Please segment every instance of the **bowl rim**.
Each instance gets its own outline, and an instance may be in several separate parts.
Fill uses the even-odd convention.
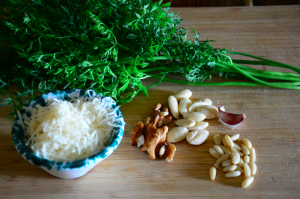
[[[96,164],[103,160],[111,154],[118,146],[123,138],[125,122],[121,112],[117,106],[114,100],[110,97],[104,96],[95,92],[94,90],[78,89],[64,89],[60,90],[57,90],[40,95],[32,100],[23,107],[20,112],[20,115],[28,114],[25,108],[29,107],[32,103],[32,107],[35,107],[36,104],[38,104],[46,106],[45,99],[49,95],[51,95],[51,98],[61,96],[59,97],[64,97],[69,94],[76,92],[78,92],[80,98],[87,94],[102,100],[108,100],[113,108],[117,108],[116,115],[118,126],[114,127],[113,131],[114,135],[106,146],[98,152],[86,158],[74,161],[56,161],[43,158],[37,155],[26,146],[24,141],[25,137],[23,129],[21,125],[19,116],[17,114],[13,123],[12,134],[13,144],[20,155],[26,160],[32,164],[39,167],[45,167],[49,170],[53,169],[62,171],[67,170],[74,169],[78,169],[82,167],[85,167],[91,164]]]

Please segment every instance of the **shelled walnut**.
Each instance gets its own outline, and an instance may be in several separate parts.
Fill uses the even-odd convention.
[[[140,136],[143,135],[144,127],[144,123],[140,121],[133,127],[133,129],[131,131],[131,135],[130,142],[132,146],[136,146],[137,145],[137,141]]]
[[[161,111],[159,110],[163,107],[162,106],[159,102],[155,107],[154,109],[150,109],[149,112],[150,121],[149,122],[154,124],[156,127],[160,127],[169,123],[172,122],[173,118],[173,117],[169,112],[169,108],[163,108],[163,111]]]
[[[150,158],[152,159],[156,159],[155,150],[155,149],[159,143],[164,143],[166,139],[166,135],[168,131],[168,127],[167,126],[163,126],[165,127],[159,128],[157,129],[151,140],[148,144],[148,148],[147,152],[148,152]]]
[[[141,151],[145,152],[146,150],[147,152],[149,142],[150,142],[153,136],[156,131],[156,127],[153,123],[149,123],[146,127],[146,130],[144,136],[145,134],[144,139],[144,143],[141,149]]]
[[[135,125],[131,131],[131,135],[130,142],[132,146],[140,147],[143,152],[147,151],[151,159],[155,159],[158,157],[166,158],[167,163],[168,162],[172,161],[176,150],[176,146],[166,141],[166,136],[168,132],[168,128],[169,127],[165,126],[173,121],[173,117],[170,113],[167,107],[163,108],[159,102],[153,109],[149,110],[148,115],[143,122],[139,122]]]
[[[165,147],[165,151],[162,155],[162,157],[166,157],[166,161],[168,162],[172,161],[175,153],[176,149],[175,145],[171,144],[170,142],[166,142]]]

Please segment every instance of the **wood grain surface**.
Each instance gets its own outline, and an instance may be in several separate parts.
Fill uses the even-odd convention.
[[[17,152],[12,144],[11,133],[12,121],[6,121],[13,107],[0,107],[0,198],[139,198],[209,198],[213,197],[226,198],[300,198],[300,122],[300,91],[260,87],[205,87],[187,86],[170,83],[163,83],[149,90],[150,98],[140,94],[131,102],[122,106],[121,110],[127,124],[124,137],[120,145],[114,153],[81,178],[70,180],[64,180],[53,177],[42,170],[26,162]],[[194,26],[197,31],[202,33],[201,38],[207,38],[218,41],[214,46],[252,54],[293,65],[300,68],[300,6],[284,6],[282,7],[197,8],[178,8],[172,10],[178,12],[185,19],[183,25],[190,29]],[[244,123],[233,130],[227,128],[216,120],[209,121],[210,125],[207,129],[210,133],[208,140],[200,146],[193,146],[184,141],[176,144],[177,150],[173,161],[168,163],[164,160],[150,160],[148,155],[131,146],[129,142],[131,127],[137,122],[158,102],[167,104],[167,98],[170,94],[188,88],[193,92],[192,99],[208,97],[216,104],[218,99],[221,105],[225,105],[226,110],[235,113],[245,113],[247,117]],[[226,179],[220,167],[217,171],[216,181],[211,181],[208,173],[210,167],[217,161],[209,155],[208,149],[213,146],[212,136],[217,133],[232,135],[238,133],[244,138],[251,140],[257,152],[257,159],[258,173],[255,177],[253,184],[247,189],[242,189],[240,185],[244,178],[240,177],[232,179]],[[155,80],[149,79],[144,81],[145,85],[153,84]],[[214,81],[224,80],[216,77]],[[188,34],[191,39],[193,34]]]

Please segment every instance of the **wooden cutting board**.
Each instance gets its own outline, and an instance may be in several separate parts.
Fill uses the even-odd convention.
[[[131,102],[120,107],[126,123],[125,135],[120,145],[114,153],[83,177],[72,180],[63,180],[53,177],[25,161],[15,150],[11,138],[11,131],[12,121],[7,121],[8,114],[12,111],[12,107],[0,107],[0,198],[150,198],[194,198],[198,197],[247,198],[300,198],[300,121],[300,91],[260,87],[205,87],[187,86],[170,83],[163,83],[149,90],[149,97],[140,94]],[[300,68],[300,6],[281,6],[275,7],[218,8],[183,8],[173,9],[185,19],[183,25],[189,29],[194,26],[197,32],[202,32],[201,39],[208,38],[219,42],[212,45],[256,55],[293,65]],[[194,93],[191,99],[210,98],[216,106],[218,99],[228,112],[245,113],[247,117],[244,123],[233,130],[227,128],[216,120],[211,120],[207,129],[210,133],[208,140],[200,146],[193,146],[184,141],[176,144],[177,150],[173,161],[168,163],[164,160],[150,160],[148,155],[131,146],[129,142],[131,127],[137,122],[158,102],[167,104],[167,98],[170,94],[188,88]],[[244,177],[231,179],[225,178],[221,169],[217,169],[217,176],[215,181],[211,181],[208,173],[210,167],[217,161],[209,155],[208,149],[213,146],[212,136],[217,133],[223,135],[240,134],[242,138],[248,138],[256,149],[258,172],[252,185],[246,189],[239,188]],[[144,81],[145,85],[152,85],[156,80],[149,79]],[[215,82],[225,79],[215,78]],[[257,66],[261,69],[271,69],[265,68]],[[284,70],[276,68],[279,72]],[[191,39],[193,34],[188,34]]]

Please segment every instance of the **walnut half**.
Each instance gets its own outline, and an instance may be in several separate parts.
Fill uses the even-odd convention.
[[[157,154],[161,157],[166,159],[167,162],[171,162],[172,161],[175,154],[176,149],[175,145],[172,144],[168,142],[164,142],[166,143],[160,144],[160,145],[156,150],[156,154]]]
[[[156,131],[156,126],[151,123],[150,123],[146,126],[145,137],[144,135],[145,139],[143,146],[142,145],[141,151],[145,152],[145,150],[146,152],[148,148],[148,144],[151,140]]]
[[[136,146],[137,145],[137,141],[139,137],[143,134],[144,128],[144,123],[140,121],[133,127],[133,129],[131,131],[131,135],[130,142],[132,146]]]
[[[159,103],[157,103],[154,109],[149,110],[150,123],[153,123],[156,127],[160,127],[169,123],[172,122],[173,118],[173,117],[169,111],[169,108],[163,108],[162,112],[161,109],[162,105]]]
[[[151,159],[155,159],[156,158],[155,151],[156,148],[159,143],[164,143],[166,139],[166,135],[168,131],[168,127],[167,126],[163,126],[165,127],[159,128],[157,129],[155,134],[153,136],[151,140],[148,145],[148,149],[147,151],[149,155],[149,156]]]

